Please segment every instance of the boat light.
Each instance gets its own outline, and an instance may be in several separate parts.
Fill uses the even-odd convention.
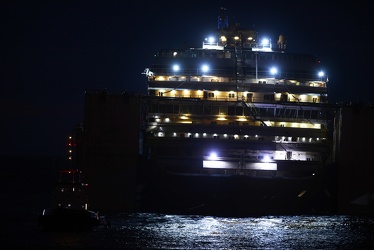
[[[265,46],[269,45],[270,41],[268,38],[263,38],[261,42],[262,47],[263,46]]]
[[[270,74],[274,76],[275,75],[279,72],[278,71],[276,67],[272,67],[270,70]]]
[[[211,44],[215,42],[215,38],[213,37],[209,37],[208,40],[210,44],[211,42]]]
[[[178,72],[180,69],[179,65],[173,65],[173,69],[174,73]]]
[[[217,160],[218,158],[217,153],[215,152],[211,152],[208,157],[209,160]]]
[[[203,73],[207,73],[209,70],[209,66],[205,64],[203,65],[202,65],[201,69]]]
[[[263,158],[264,163],[265,162],[269,162],[270,160],[270,159],[269,155],[265,155]]]

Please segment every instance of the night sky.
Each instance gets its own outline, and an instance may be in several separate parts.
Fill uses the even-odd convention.
[[[252,28],[276,41],[281,33],[286,34],[289,51],[314,54],[320,58],[330,80],[329,87],[330,103],[343,102],[355,102],[374,103],[374,85],[368,59],[373,57],[373,43],[369,38],[373,36],[373,13],[369,5],[355,1],[248,1],[98,1],[20,1],[13,0],[0,3],[0,32],[1,36],[0,69],[1,77],[0,106],[2,139],[0,155],[65,155],[65,138],[77,124],[83,121],[84,91],[105,89],[116,94],[124,91],[146,93],[146,78],[142,73],[145,68],[151,65],[153,55],[157,50],[167,48],[181,48],[187,43],[201,44],[204,38],[214,33],[217,26],[217,18],[221,7],[227,8],[230,22],[239,22],[243,27]]]

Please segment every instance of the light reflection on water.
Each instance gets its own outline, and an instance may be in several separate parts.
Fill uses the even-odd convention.
[[[23,213],[16,216],[7,216],[3,218],[4,225],[0,227],[3,249],[95,249],[374,249],[374,217],[356,216],[271,216],[236,218],[189,215],[172,215],[144,213],[123,214],[125,213],[108,214],[108,218],[111,224],[109,228],[101,226],[90,232],[43,232],[36,224],[35,214]]]
[[[111,229],[97,230],[117,239],[116,243],[128,248],[179,249],[258,249],[268,248],[273,249],[292,249],[299,248],[336,249],[369,248],[374,245],[374,219],[369,217],[349,216],[274,216],[239,218],[230,218],[203,216],[192,216],[140,213],[127,215],[121,214],[109,216],[111,223]]]

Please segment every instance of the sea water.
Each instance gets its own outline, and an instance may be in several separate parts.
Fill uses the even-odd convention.
[[[12,159],[5,161],[1,159],[2,172],[0,186],[1,214],[0,227],[1,243],[2,249],[374,249],[374,216],[333,215],[323,216],[308,215],[296,216],[277,216],[243,217],[244,218],[150,213],[120,213],[106,214],[106,218],[110,222],[110,226],[100,226],[89,232],[43,232],[38,225],[37,218],[44,207],[48,205],[51,194],[51,186],[54,180],[55,171],[51,159]]]
[[[15,218],[16,223],[12,224],[10,218],[4,218],[8,228],[2,227],[2,241],[3,249],[374,249],[374,218],[365,216],[345,216],[341,215],[319,216],[268,216],[237,218],[190,215],[180,215],[145,213],[117,213],[106,216],[110,224],[106,226],[102,225],[87,232],[44,232],[37,226],[36,219],[27,213]]]

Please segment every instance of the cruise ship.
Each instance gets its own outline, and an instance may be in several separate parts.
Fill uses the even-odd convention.
[[[142,207],[146,211],[152,209],[158,211],[226,215],[281,214],[310,213],[328,211],[330,202],[329,191],[325,188],[326,169],[331,159],[331,133],[332,117],[328,102],[328,77],[322,64],[316,55],[289,52],[286,34],[281,34],[276,39],[262,36],[260,32],[242,27],[237,23],[231,23],[225,9],[221,9],[215,36],[203,39],[201,46],[176,49],[162,49],[155,54],[153,63],[142,72],[147,78],[147,95],[143,98],[144,118],[144,153],[149,161],[147,167],[148,177],[142,190]]]

